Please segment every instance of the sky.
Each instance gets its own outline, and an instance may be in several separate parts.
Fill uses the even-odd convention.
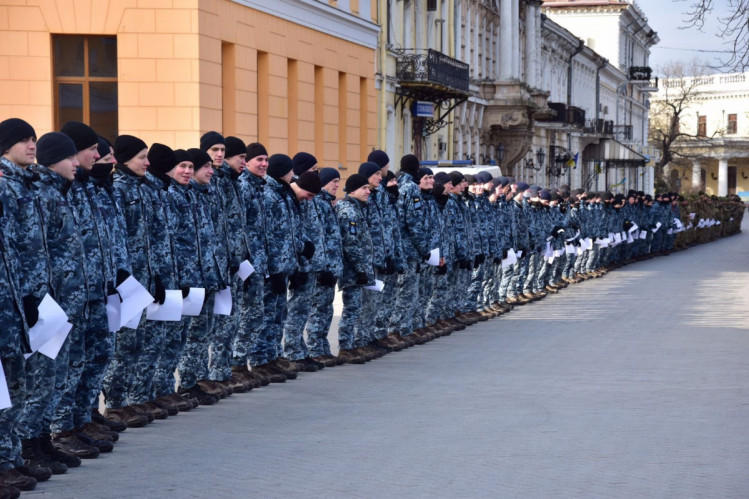
[[[695,0],[676,1],[672,0],[638,0],[638,5],[648,19],[648,25],[658,33],[661,42],[651,48],[650,66],[656,70],[670,62],[677,61],[688,63],[696,58],[700,61],[707,61],[713,65],[720,66],[719,59],[728,60],[731,55],[719,52],[729,50],[730,46],[724,44],[724,40],[718,37],[720,25],[717,19],[726,15],[728,0],[714,0],[715,8],[710,19],[701,31],[694,27],[685,29],[684,14]]]

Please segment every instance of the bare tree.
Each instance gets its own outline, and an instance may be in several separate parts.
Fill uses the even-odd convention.
[[[728,15],[718,18],[719,26],[717,35],[724,40],[730,54],[727,60],[720,61],[724,69],[731,71],[742,72],[749,67],[749,0],[717,0],[728,4]],[[716,0],[674,0],[678,2],[690,1],[689,10],[685,12],[686,17],[684,20],[686,27],[703,30],[706,20],[712,15]]]
[[[709,137],[697,130],[684,125],[685,119],[693,111],[692,107],[701,96],[700,87],[706,83],[704,68],[693,62],[687,69],[681,62],[673,62],[660,69],[662,90],[651,99],[649,126],[649,143],[661,152],[661,159],[655,166],[655,177],[664,180],[665,166],[680,159],[696,159],[702,156],[699,151],[700,147],[685,147],[705,143],[721,131],[717,131]]]

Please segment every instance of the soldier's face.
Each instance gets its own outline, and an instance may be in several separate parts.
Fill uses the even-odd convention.
[[[131,159],[124,164],[136,175],[140,177],[145,176],[147,169],[150,164],[147,158],[148,148],[144,149]],[[77,154],[80,163],[80,158],[82,151]],[[90,166],[85,169],[92,169],[93,161]],[[96,152],[96,158],[99,158],[98,152]],[[81,162],[82,168],[84,166]]]
[[[457,185],[453,187],[452,192],[455,194],[460,195],[464,192],[467,185],[466,181],[464,180]]]
[[[205,165],[194,172],[193,179],[198,183],[203,185],[211,183],[210,182],[214,172],[212,164],[206,163]]]
[[[242,153],[225,159],[226,163],[230,166],[231,169],[237,173],[241,173],[246,166],[246,154]]]
[[[421,179],[419,183],[419,188],[423,190],[429,190],[433,188],[434,183],[434,179],[433,175],[424,175]]]
[[[91,170],[96,161],[100,158],[98,151],[98,143],[91,146],[78,152],[77,157],[80,166],[86,170]],[[144,150],[147,152],[147,149]],[[142,174],[145,175],[145,172]]]
[[[223,163],[225,156],[225,145],[221,144],[217,144],[210,147],[207,152],[211,158],[215,167],[220,167]]]
[[[188,185],[193,176],[194,171],[194,167],[192,162],[187,161],[183,161],[176,165],[176,167],[167,174],[174,179],[178,184],[183,185]]]
[[[375,188],[379,186],[381,182],[382,178],[382,176],[381,172],[376,172],[368,178],[368,182],[371,188]]]
[[[299,201],[308,201],[314,198],[315,194],[306,190],[302,189],[300,189],[295,192]]]
[[[260,155],[262,156],[257,156],[248,160],[246,166],[248,170],[254,175],[262,178],[266,176],[268,165],[268,155]]]
[[[76,156],[72,156],[59,161],[48,168],[61,176],[65,179],[69,181],[73,181],[79,164]]]
[[[7,159],[19,166],[24,167],[35,163],[36,149],[36,137],[29,137],[16,143],[3,154]]]
[[[333,196],[337,196],[337,191],[339,187],[340,181],[340,179],[336,178],[326,184],[323,188],[326,192]]]
[[[370,189],[369,184],[361,187],[348,195],[355,199],[361,202],[366,203],[370,195]]]
[[[381,176],[383,179],[387,178],[387,176],[389,169],[389,162],[388,164],[381,168],[380,172]]]

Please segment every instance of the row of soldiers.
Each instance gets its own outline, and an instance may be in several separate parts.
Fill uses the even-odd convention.
[[[88,126],[75,121],[43,136],[20,118],[0,122],[0,238],[4,266],[0,269],[3,331],[0,352],[12,406],[0,411],[0,484],[10,497],[15,489],[31,490],[37,482],[111,450],[121,432],[231,395],[345,363],[360,364],[396,350],[423,343],[555,292],[571,283],[603,274],[613,266],[673,250],[679,232],[692,230],[676,222],[682,218],[678,196],[631,192],[627,196],[562,188],[550,191],[505,177],[435,172],[422,167],[414,154],[401,158],[397,178],[384,151],[375,150],[345,182],[345,197],[337,199],[341,181],[337,168],[319,168],[313,154],[271,155],[259,144],[213,132],[201,136],[200,147],[183,151],[123,134],[111,144]],[[199,304],[198,315],[184,315],[177,320],[156,320],[143,312],[135,322],[113,333],[106,304],[133,278],[147,289],[157,308],[175,299]],[[73,326],[56,358],[32,352],[27,333],[37,323],[40,302],[50,294],[65,311]],[[710,211],[710,220],[724,222],[721,236],[738,231],[743,205],[721,200]],[[339,352],[334,356],[328,338],[337,286],[342,295],[343,311],[338,326]],[[219,302],[230,296],[231,312],[216,313]],[[99,414],[99,397],[102,392],[106,413]]]

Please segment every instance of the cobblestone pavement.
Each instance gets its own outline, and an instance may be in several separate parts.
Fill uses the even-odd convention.
[[[297,380],[232,396],[218,404],[124,432],[114,451],[42,484],[25,496],[127,498],[132,497],[605,497],[711,498],[748,497],[749,480],[749,233],[745,233],[669,256],[629,265],[597,280],[583,282],[502,317],[360,366],[342,366],[300,376]]]

